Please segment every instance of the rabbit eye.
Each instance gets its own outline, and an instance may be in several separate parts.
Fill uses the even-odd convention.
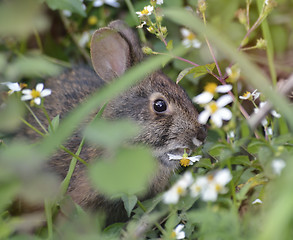
[[[167,102],[166,104],[165,100],[161,99],[158,99],[154,101],[153,107],[156,112],[161,113],[166,111],[167,109]]]

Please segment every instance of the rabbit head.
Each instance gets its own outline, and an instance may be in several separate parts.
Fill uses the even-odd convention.
[[[160,71],[156,71],[109,103],[104,111],[103,116],[108,119],[129,118],[133,120],[141,126],[141,131],[139,135],[133,139],[133,143],[142,143],[150,146],[153,151],[154,156],[158,159],[161,164],[171,169],[175,168],[179,165],[177,161],[170,161],[167,154],[183,155],[185,148],[189,154],[204,141],[206,136],[206,130],[197,120],[198,113],[186,93],[180,86],[176,84]],[[126,26],[123,22],[118,20],[113,22],[107,27],[98,30],[94,33],[91,44],[91,55],[94,69],[99,76],[109,83],[113,78],[121,76],[127,69],[139,62],[143,59],[143,54],[137,38],[130,28]]]

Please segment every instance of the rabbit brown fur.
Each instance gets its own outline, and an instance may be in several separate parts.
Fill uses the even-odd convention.
[[[144,198],[150,197],[164,190],[172,173],[179,167],[178,161],[169,161],[167,153],[183,154],[185,148],[193,150],[204,141],[206,134],[205,128],[197,122],[197,112],[184,90],[172,81],[160,71],[156,71],[148,76],[138,84],[132,87],[117,98],[110,101],[103,112],[104,119],[115,119],[128,118],[133,120],[141,126],[141,133],[133,139],[133,143],[143,143],[151,148],[154,156],[158,159],[158,170],[155,177],[151,182],[148,192]],[[51,118],[59,114],[61,119],[81,102],[85,100],[87,96],[94,92],[106,83],[121,75],[129,68],[144,59],[136,34],[120,20],[112,22],[108,27],[97,30],[92,38],[91,49],[92,61],[96,73],[88,67],[79,67],[46,81],[46,88],[52,89],[52,95],[45,100],[45,106]],[[68,192],[76,203],[86,208],[105,209],[112,222],[123,219],[126,215],[120,202],[108,200],[91,187],[87,179],[84,164],[78,163],[71,181]],[[59,151],[52,158],[49,163],[50,167],[64,179],[72,157],[65,152]],[[86,144],[81,151],[80,158],[90,161],[100,155],[100,150]],[[77,130],[66,143],[66,147],[74,153],[77,149],[81,140],[80,134]],[[163,100],[167,105],[166,111],[159,113],[154,110],[154,102],[158,99]],[[25,135],[31,138],[37,137],[31,130],[25,128]],[[42,118],[42,114],[38,114],[46,126],[46,119]],[[29,121],[34,125],[34,120],[30,117]],[[98,112],[98,105],[97,110],[93,115]]]

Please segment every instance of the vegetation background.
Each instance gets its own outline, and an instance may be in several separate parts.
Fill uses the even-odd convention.
[[[137,29],[142,42],[157,52],[168,55],[157,54],[128,72],[126,76],[91,98],[59,123],[58,115],[52,121],[52,127],[38,143],[30,145],[24,140],[12,138],[23,120],[27,107],[19,100],[20,92],[8,96],[5,84],[0,84],[0,239],[166,239],[177,238],[173,233],[179,223],[184,224],[185,239],[293,239],[293,193],[292,189],[293,153],[292,149],[293,109],[285,95],[276,91],[277,82],[289,78],[293,71],[293,2],[289,0],[270,1],[254,0],[206,0],[206,28],[198,16],[198,0],[165,0],[163,4],[157,7],[163,11],[163,24],[167,30],[168,47],[157,37],[144,29]],[[126,209],[132,216],[130,222],[115,224],[104,229],[104,217],[98,214],[86,212],[72,203],[65,193],[70,176],[59,186],[53,175],[44,172],[43,167],[47,159],[66,139],[82,119],[98,105],[121,92],[146,73],[160,67],[172,79],[176,80],[180,72],[184,77],[180,82],[191,98],[201,93],[207,82],[221,83],[204,68],[187,75],[186,69],[191,67],[190,63],[176,59],[175,54],[202,66],[216,62],[224,74],[227,66],[236,63],[241,72],[240,79],[230,79],[236,99],[230,107],[233,118],[221,128],[209,123],[208,140],[197,153],[203,156],[199,162],[176,173],[171,180],[170,186],[181,178],[181,171],[192,172],[194,178],[225,168],[229,168],[233,177],[227,186],[229,190],[214,202],[206,202],[198,197],[182,196],[176,204],[164,204],[161,195],[140,203],[135,194],[152,170],[152,165],[145,163],[135,166],[129,159],[150,158],[148,151],[140,148],[131,151],[120,148],[121,142],[135,132],[127,122],[115,128],[103,125],[89,131],[99,131],[99,137],[92,140],[111,149],[115,143],[118,154],[117,165],[109,167],[102,164],[93,165],[92,169],[113,174],[92,174],[93,181],[98,184],[102,182],[108,194],[120,194]],[[134,28],[141,23],[135,13],[151,3],[147,0],[131,1],[119,1],[120,7],[113,7],[105,3],[99,7],[94,6],[95,1],[65,0],[2,0],[0,4],[0,82],[24,82],[32,89],[39,82],[45,82],[48,77],[57,75],[66,69],[79,64],[91,65],[89,54],[89,43],[92,32],[116,19],[122,19]],[[267,117],[268,126],[258,125],[253,132],[240,111],[240,104],[250,116],[255,106],[267,99],[283,117],[279,118]],[[182,37],[180,30],[184,26],[194,31],[202,44],[199,49],[186,49],[181,47]],[[27,212],[20,214],[12,210],[14,201],[20,197],[36,205],[45,202],[45,210]],[[238,101],[238,95],[257,89],[261,92],[261,101]],[[272,5],[271,11],[254,30],[250,28],[259,18],[266,3]],[[249,28],[239,21],[239,8],[246,9],[249,5]],[[279,175],[274,170],[271,162],[280,158],[286,166]],[[54,218],[58,210],[68,219],[60,223]],[[266,40],[266,46],[262,49],[255,47],[259,38]],[[125,173],[136,172],[124,181],[120,181]],[[206,39],[211,43],[213,55],[209,49]],[[186,15],[186,7],[194,12]],[[262,203],[252,204],[258,198]],[[266,131],[269,126],[272,130],[272,134]],[[121,195],[126,185],[128,190]],[[232,130],[234,135],[226,137]],[[214,66],[213,73],[219,74]],[[203,106],[197,106],[200,112]],[[101,139],[109,140],[101,143]],[[141,176],[140,182],[136,177]],[[245,38],[248,31],[249,37]]]

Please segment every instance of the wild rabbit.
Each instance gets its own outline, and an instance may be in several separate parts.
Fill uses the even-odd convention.
[[[135,121],[141,128],[140,134],[133,139],[133,143],[144,143],[152,149],[153,155],[157,158],[159,167],[155,177],[151,182],[147,198],[164,190],[172,173],[179,167],[179,161],[169,161],[168,154],[182,155],[186,149],[191,152],[205,140],[206,130],[197,120],[198,114],[191,101],[183,89],[172,81],[160,71],[156,71],[122,94],[116,99],[111,100],[107,105],[103,113],[102,117],[106,119],[115,119],[128,118]],[[52,89],[52,95],[45,100],[45,106],[51,118],[59,114],[61,119],[71,110],[90,95],[105,84],[120,76],[128,69],[143,59],[143,54],[137,37],[133,31],[120,20],[110,23],[108,27],[101,28],[94,33],[91,43],[91,53],[92,61],[95,72],[89,67],[78,67],[55,78],[48,79],[45,83],[47,88]],[[121,203],[109,200],[91,188],[85,172],[85,165],[78,163],[69,187],[68,193],[76,203],[85,208],[105,210],[110,219],[109,223],[125,219],[126,214]],[[64,152],[60,151],[53,156],[49,164],[55,172],[64,178],[67,172],[72,157]],[[85,145],[79,156],[89,162],[100,154],[98,149]],[[76,151],[82,138],[77,131],[68,141],[66,145],[72,152]],[[24,134],[28,137],[34,139],[37,135],[27,127]],[[47,126],[47,120],[39,115],[42,122]],[[30,117],[29,122],[34,124],[34,119]]]

